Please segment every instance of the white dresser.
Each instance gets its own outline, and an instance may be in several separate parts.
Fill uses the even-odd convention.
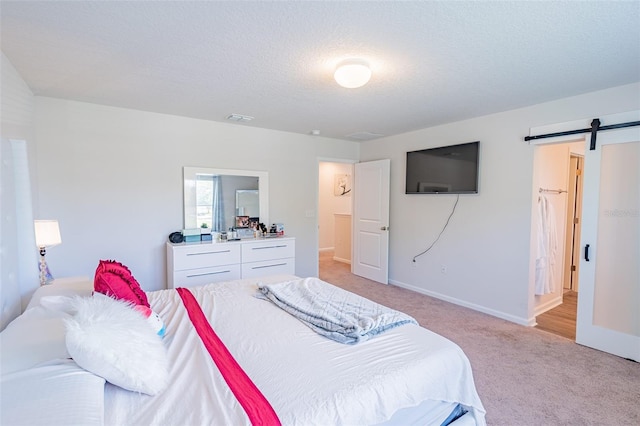
[[[178,244],[166,243],[167,251],[167,278],[168,288],[201,286],[209,283],[277,274],[295,274],[295,238],[287,237],[280,238],[248,240],[219,243],[206,243]]]

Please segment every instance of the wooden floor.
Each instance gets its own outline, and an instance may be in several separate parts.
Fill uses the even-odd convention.
[[[560,305],[536,317],[537,328],[574,340],[576,336],[577,295],[579,293],[572,291],[566,291],[563,296],[563,303]]]

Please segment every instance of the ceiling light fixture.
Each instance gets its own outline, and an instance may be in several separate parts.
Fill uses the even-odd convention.
[[[334,75],[336,82],[341,86],[347,88],[356,88],[364,86],[370,79],[371,75],[371,70],[368,63],[361,59],[352,58],[341,61],[336,68]]]

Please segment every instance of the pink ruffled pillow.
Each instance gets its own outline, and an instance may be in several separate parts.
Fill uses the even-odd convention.
[[[97,267],[94,279],[94,291],[119,299],[131,302],[135,305],[142,305],[150,308],[146,295],[127,267],[120,263],[112,260],[100,260],[98,267]]]

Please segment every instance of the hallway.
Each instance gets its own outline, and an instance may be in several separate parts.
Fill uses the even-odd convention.
[[[536,317],[537,324],[536,328],[570,339],[575,341],[576,335],[577,298],[579,293],[569,290],[564,292],[562,304]]]
[[[335,283],[344,281],[346,279],[357,278],[357,276],[351,274],[351,265],[346,263],[340,262],[333,260],[334,252],[333,250],[319,251],[319,278],[325,281]]]

